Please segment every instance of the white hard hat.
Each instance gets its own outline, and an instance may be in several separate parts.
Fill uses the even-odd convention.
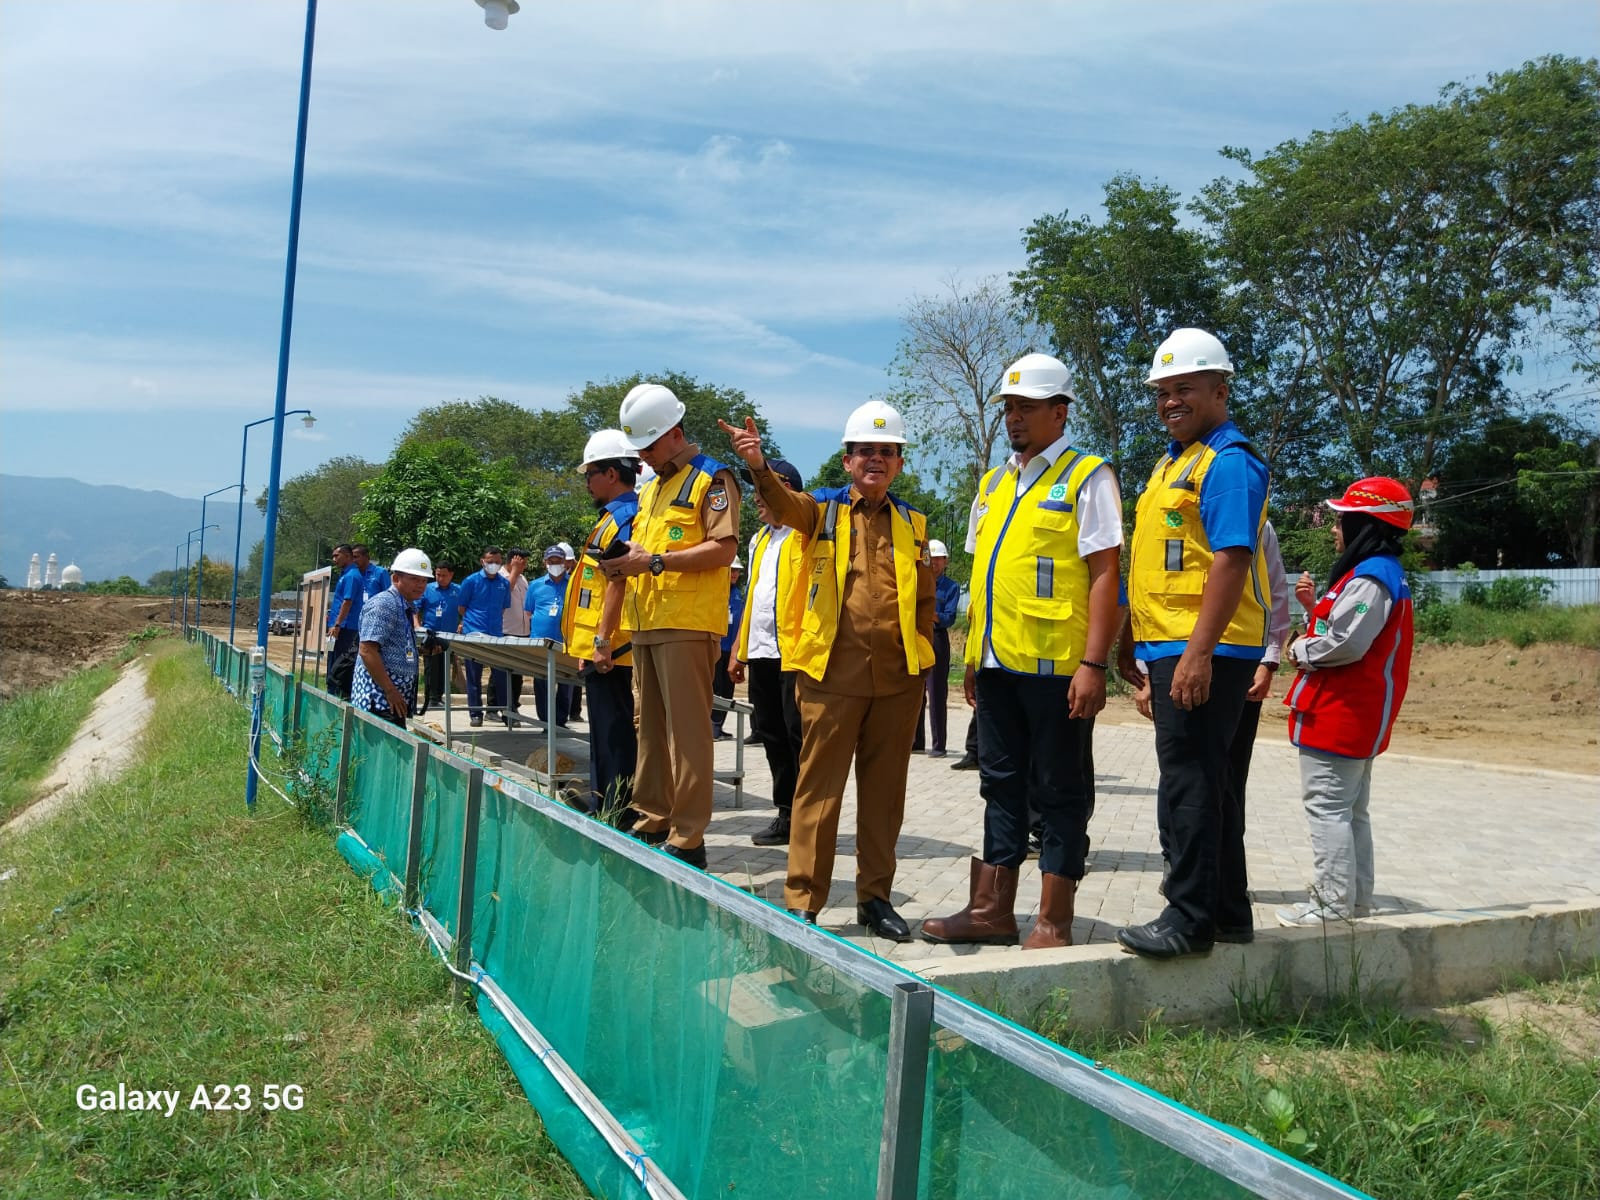
[[[391,574],[397,573],[428,577],[433,575],[434,568],[428,556],[419,549],[407,548],[398,554],[389,568]]]
[[[730,565],[730,570],[745,570],[744,565],[737,556]]]
[[[575,559],[575,552],[573,547],[569,542],[561,541],[556,544],[562,552],[565,559],[570,561]]]
[[[853,442],[906,444],[904,422],[900,413],[890,405],[880,400],[872,400],[858,407],[849,415],[841,441],[845,446]]]
[[[1001,400],[1004,396],[1011,395],[1033,399],[1048,399],[1060,396],[1071,402],[1075,399],[1070,387],[1070,375],[1067,367],[1056,358],[1042,353],[1030,353],[1015,361],[1005,372],[1000,390],[990,398],[990,402]]]
[[[1158,348],[1154,356],[1150,373],[1145,382],[1151,385],[1167,377],[1204,371],[1217,371],[1230,376],[1235,370],[1222,343],[1213,335],[1198,328],[1180,328],[1171,334]]]
[[[582,474],[594,463],[617,459],[637,460],[637,452],[620,429],[602,429],[589,436],[584,447],[582,460],[577,469]]]
[[[930,558],[937,557],[942,557],[949,558],[949,553],[948,548],[945,543],[937,539],[930,539],[928,546],[929,554]]]
[[[682,421],[687,409],[671,390],[661,385],[648,383],[635,386],[624,399],[620,407],[619,422],[624,439],[635,451],[647,448]]]

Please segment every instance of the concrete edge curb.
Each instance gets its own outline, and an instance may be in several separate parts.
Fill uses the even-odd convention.
[[[995,957],[925,959],[900,963],[924,979],[1023,1021],[1054,1004],[1070,1026],[1105,1031],[1133,1032],[1153,1016],[1168,1024],[1213,1023],[1234,1018],[1238,1005],[1273,999],[1293,1007],[1347,994],[1357,985],[1363,994],[1387,997],[1405,1005],[1442,1005],[1482,998],[1527,977],[1543,981],[1558,976],[1567,965],[1600,959],[1600,899],[1565,903],[1536,903],[1372,917],[1327,930],[1262,930],[1252,945],[1218,944],[1210,955],[1174,961],[1145,960],[1108,943]]]

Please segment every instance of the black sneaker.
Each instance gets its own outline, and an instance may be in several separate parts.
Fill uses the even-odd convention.
[[[960,759],[950,765],[950,769],[955,770],[976,770],[980,768],[976,757],[965,753]]]
[[[778,846],[787,845],[790,840],[790,820],[781,814],[773,819],[767,827],[752,835],[752,843],[757,846]]]
[[[474,715],[469,718],[469,725],[472,727],[481,727],[483,724],[483,717],[480,715]]]

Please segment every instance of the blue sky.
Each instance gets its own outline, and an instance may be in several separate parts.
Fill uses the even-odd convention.
[[[786,451],[808,472],[834,448],[846,412],[887,385],[902,309],[911,296],[1020,266],[1020,229],[1045,212],[1094,210],[1104,180],[1121,169],[1191,192],[1224,170],[1219,146],[1266,147],[1351,116],[1435,97],[1438,88],[1547,53],[1600,53],[1600,7],[1593,0],[1459,3],[888,3],[545,3],[529,0],[504,33],[486,30],[473,0],[324,0],[319,16],[289,403],[320,417],[285,440],[286,477],[343,452],[383,460],[411,414],[432,403],[489,393],[532,407],[554,404],[588,380],[671,367],[744,390],[762,406]],[[272,411],[303,5],[78,1],[0,4],[0,471],[201,494],[235,479],[241,426]],[[252,437],[251,492],[265,482],[265,426]]]

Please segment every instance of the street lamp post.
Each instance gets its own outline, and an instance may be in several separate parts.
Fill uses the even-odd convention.
[[[307,0],[285,273],[267,505],[262,564],[262,600],[258,608],[256,644],[252,652],[251,721],[246,788],[247,809],[253,811],[257,790],[260,735],[264,702],[264,686],[258,686],[256,667],[258,659],[264,668],[268,631],[268,605],[274,561],[278,498],[292,324],[312,65],[315,35],[317,0]],[[504,28],[508,16],[520,7],[514,0],[479,0],[489,28]]]
[[[239,483],[238,484],[240,504],[237,522],[231,599],[230,608],[229,645],[233,644],[235,637],[239,579],[240,573],[243,505],[245,494],[245,471],[249,430],[254,426],[274,421],[276,417],[269,417],[248,423],[244,426]],[[286,412],[283,416],[302,415],[304,427],[309,430],[314,426],[315,418],[307,408]]]
[[[175,551],[174,570],[172,574],[172,591],[169,623],[176,628],[178,621],[179,573],[180,569],[178,554],[185,546],[181,544],[175,544]],[[186,625],[187,613],[185,609],[184,620]]]
[[[188,627],[188,582],[189,570],[192,565],[192,561],[189,555],[189,550],[192,546],[194,538],[197,533],[202,534],[206,526],[201,527],[190,531],[184,545],[185,552],[183,609],[184,623],[184,635],[187,640]],[[199,617],[197,606],[197,614],[196,627],[198,627]],[[210,528],[221,528],[214,524]]]
[[[210,497],[240,487],[239,500],[240,508],[242,512],[243,495],[242,486],[230,484],[202,496],[202,525],[200,533],[199,571],[196,581],[196,623],[197,629],[203,622],[201,599],[203,587],[205,529],[209,527],[205,524],[205,513],[207,502]],[[210,528],[219,528],[213,524]]]

